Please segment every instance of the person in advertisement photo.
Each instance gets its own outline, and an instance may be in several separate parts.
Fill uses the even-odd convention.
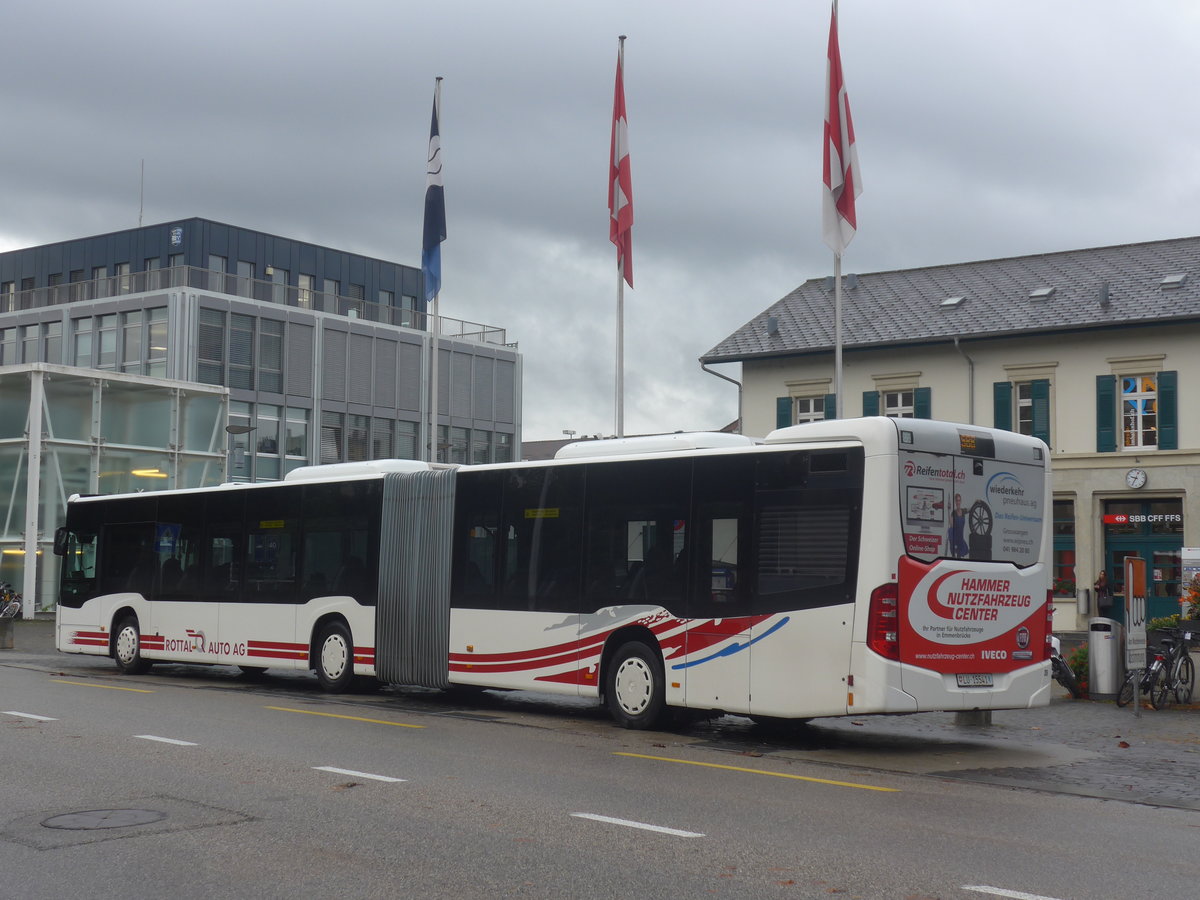
[[[963,507],[962,496],[959,492],[954,495],[954,507],[950,518],[949,545],[950,555],[956,558],[965,558],[968,554],[969,550],[965,534],[967,522],[967,514]]]

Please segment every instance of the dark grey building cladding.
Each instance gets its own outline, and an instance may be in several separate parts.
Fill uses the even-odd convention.
[[[49,286],[55,277],[60,285],[93,277],[94,270],[102,268],[109,277],[118,274],[113,267],[127,263],[131,273],[177,265],[208,269],[211,256],[227,259],[226,274],[238,274],[237,262],[250,263],[254,270],[249,277],[262,279],[268,267],[287,272],[287,285],[297,288],[299,274],[312,276],[319,290],[326,279],[340,283],[340,294],[352,295],[351,285],[361,289],[361,299],[377,303],[382,290],[393,294],[392,305],[423,311],[421,269],[199,218],[187,219],[0,253],[0,283],[13,283],[15,291]]]

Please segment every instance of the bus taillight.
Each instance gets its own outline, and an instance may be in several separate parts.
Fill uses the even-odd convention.
[[[899,660],[900,654],[898,633],[899,629],[898,610],[898,584],[888,583],[878,587],[872,591],[869,610],[867,644],[871,650],[888,659]]]
[[[1053,589],[1047,591],[1046,602],[1046,622],[1043,661],[1049,661],[1052,655],[1052,638],[1054,609],[1053,600]]]

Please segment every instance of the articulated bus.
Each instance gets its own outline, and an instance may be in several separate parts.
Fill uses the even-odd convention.
[[[155,662],[313,670],[325,690],[342,691],[362,682],[535,691],[598,698],[624,727],[649,728],[675,710],[739,714],[758,720],[1038,706],[1049,702],[1049,461],[1043,442],[1010,432],[927,420],[869,418],[811,423],[776,430],[763,441],[725,433],[571,443],[550,461],[464,466],[395,461],[314,466],[294,471],[282,482],[72,499],[55,545],[63,560],[56,629],[59,651],[111,656],[122,673],[139,673]]]

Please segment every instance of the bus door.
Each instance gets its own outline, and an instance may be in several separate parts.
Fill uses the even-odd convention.
[[[240,665],[266,664],[283,659],[306,659],[310,634],[297,634],[297,611],[303,595],[299,557],[302,541],[301,484],[249,494],[240,546],[233,546],[227,562],[222,555],[226,542],[221,530],[232,525],[238,510],[230,510],[228,518],[213,522],[211,550],[215,559],[223,560],[214,568],[217,577],[220,600],[220,649],[223,655],[235,657]]]
[[[157,579],[150,621],[142,623],[143,643],[148,643],[147,635],[161,636],[162,648],[172,656],[204,662],[214,661],[213,645],[218,635],[219,606],[204,592],[203,545],[203,519],[197,514],[203,509],[194,496],[176,496],[164,494],[159,499],[157,521],[154,526],[154,545]]]
[[[681,664],[666,660],[668,684],[682,681],[685,689],[685,704],[691,708],[712,708],[748,711],[750,697],[752,622],[749,609],[751,594],[739,550],[745,553],[747,518],[737,504],[697,503],[692,527],[693,557],[689,612],[692,623],[686,634],[686,659]]]

